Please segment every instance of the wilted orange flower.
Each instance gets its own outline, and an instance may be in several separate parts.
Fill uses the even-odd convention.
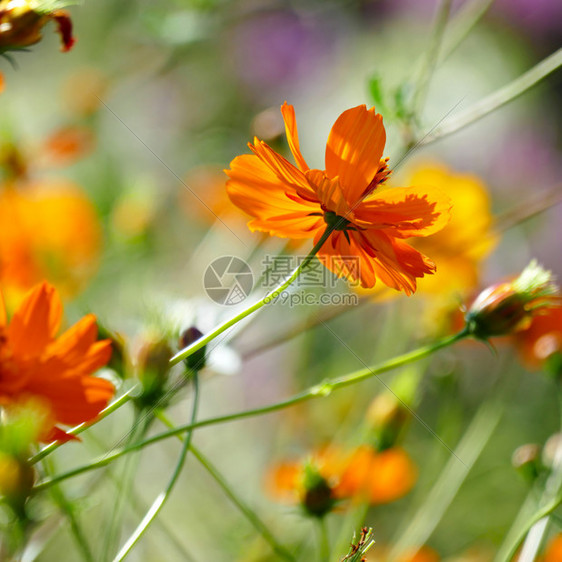
[[[8,323],[7,315],[2,298],[0,303],[0,404],[8,410],[12,406],[18,406],[25,402],[35,401],[45,408],[49,418],[41,438],[44,442],[55,439],[63,440],[71,438],[57,424],[74,425],[93,420],[106,405],[114,393],[114,386],[107,380],[90,375],[108,363],[111,355],[111,345],[109,340],[97,341],[96,318],[90,313],[57,338],[63,312],[61,301],[54,287],[43,282],[28,293]]]
[[[53,9],[53,5],[58,3],[38,0],[0,0],[0,53],[12,49],[20,49],[34,44],[40,41],[42,37],[42,28],[51,20],[57,24],[57,30],[61,37],[63,52],[71,49],[75,42],[72,32],[72,23],[68,14],[64,10]]]
[[[546,361],[558,354],[560,365],[562,371],[562,306],[544,308],[541,314],[533,317],[529,326],[525,329],[514,334],[517,349],[526,363],[533,368],[539,368],[543,366]]]
[[[254,154],[239,156],[232,161],[228,174],[227,191],[233,203],[255,218],[249,222],[250,229],[290,238],[312,238],[317,244],[328,226],[334,230],[317,255],[323,264],[336,274],[367,288],[373,287],[378,279],[388,286],[410,295],[416,290],[416,278],[435,272],[435,263],[403,241],[408,238],[428,236],[442,229],[449,220],[450,198],[434,188],[387,188],[383,185],[390,173],[386,158],[382,159],[386,136],[381,115],[363,105],[345,111],[337,119],[328,137],[325,160],[326,170],[310,169],[300,152],[294,109],[285,102],[281,108],[289,146],[297,164],[293,165],[257,138],[249,146]]]
[[[283,462],[277,465],[268,473],[266,482],[267,488],[271,495],[277,499],[294,503],[299,502],[303,503],[306,497],[306,468],[311,465],[325,481],[329,487],[333,501],[354,498],[374,504],[382,504],[394,501],[402,497],[410,491],[417,479],[417,470],[410,458],[402,448],[391,448],[379,453],[368,446],[361,446],[348,453],[336,447],[326,448],[316,452],[306,461]]]
[[[97,265],[101,244],[101,228],[92,204],[76,185],[67,181],[57,181],[56,183],[40,182],[0,186],[0,282],[3,286],[5,298],[10,302],[18,298],[33,285],[45,279],[55,283],[64,294],[75,294],[93,273]]]

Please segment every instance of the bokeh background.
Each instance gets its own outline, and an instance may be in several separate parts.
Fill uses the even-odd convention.
[[[561,74],[557,73],[504,108],[453,135],[406,153],[407,129],[399,105],[409,98],[431,37],[437,4],[434,0],[355,1],[131,0],[96,0],[70,8],[78,43],[70,53],[58,53],[58,38],[47,26],[42,43],[15,55],[17,69],[1,61],[6,87],[0,95],[0,137],[3,186],[0,202],[0,249],[4,263],[0,279],[9,302],[15,303],[23,291],[45,276],[63,291],[69,325],[85,312],[95,312],[104,328],[121,335],[132,359],[146,340],[195,324],[203,333],[240,308],[215,305],[204,292],[203,273],[213,259],[227,254],[242,257],[259,276],[264,256],[285,252],[304,255],[309,248],[248,232],[245,215],[227,200],[222,171],[255,135],[288,154],[279,107],[286,100],[295,106],[303,155],[312,167],[322,168],[325,143],[331,125],[344,109],[364,103],[383,113],[391,168],[397,164],[392,185],[410,185],[413,178],[459,194],[456,232],[427,250],[439,267],[433,283],[410,298],[381,291],[362,295],[357,307],[269,306],[210,351],[202,389],[202,418],[272,403],[327,377],[347,373],[400,353],[451,330],[451,313],[480,288],[519,272],[533,257],[562,277],[561,245]],[[313,559],[315,528],[296,506],[277,502],[265,486],[268,470],[284,459],[302,458],[330,442],[350,447],[368,440],[368,405],[399,378],[416,381],[415,414],[400,442],[416,464],[418,477],[412,492],[394,503],[369,507],[366,518],[377,542],[369,560],[383,560],[385,548],[399,542],[482,402],[496,394],[502,414],[489,440],[427,543],[444,560],[492,560],[528,492],[528,483],[511,467],[511,453],[523,443],[542,443],[560,427],[553,381],[525,366],[510,341],[498,341],[496,354],[481,344],[462,344],[429,360],[281,413],[198,430],[193,439],[283,541],[301,550],[303,560]],[[520,75],[561,45],[562,3],[546,0],[497,0],[459,45],[454,24],[470,2],[454,2],[440,58],[415,127],[426,132]],[[183,475],[160,519],[130,556],[130,560],[275,560],[268,547],[195,461],[189,458]],[[122,537],[132,530],[169,477],[180,445],[170,440],[140,454]],[[71,481],[67,487],[94,546],[116,491],[110,473],[101,471]],[[68,444],[55,455],[58,469],[66,469],[121,443],[132,421],[131,411],[121,411],[86,434],[81,444]],[[65,521],[47,502],[37,506],[45,518],[27,554],[29,560],[77,560],[77,554]],[[358,526],[358,507],[347,507],[329,516],[330,536],[345,548]],[[178,424],[187,420],[189,398],[180,392],[171,403],[170,415]],[[21,198],[14,202],[4,186],[16,182]],[[461,255],[467,262],[447,264]],[[31,250],[17,254],[18,243]],[[342,281],[335,290],[348,291]]]

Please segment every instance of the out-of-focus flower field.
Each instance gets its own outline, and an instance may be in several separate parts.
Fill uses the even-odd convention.
[[[562,302],[556,282],[562,278],[562,4],[556,0],[165,0],[85,0],[77,5],[55,0],[0,0],[0,559],[31,561],[202,561],[562,562]]]

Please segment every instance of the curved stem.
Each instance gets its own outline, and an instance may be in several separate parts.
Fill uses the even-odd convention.
[[[534,86],[562,65],[562,48],[561,48],[540,62],[532,68],[505,86],[476,103],[455,118],[447,121],[433,132],[422,139],[417,146],[423,146],[454,133],[478,120],[515,99]]]
[[[441,0],[438,10],[433,31],[432,29],[431,40],[417,84],[413,99],[411,112],[414,119],[418,116],[422,109],[433,72],[435,68],[445,29],[449,16],[452,0]]]
[[[119,562],[125,559],[125,558],[144,534],[152,522],[156,517],[170,496],[173,489],[182,470],[191,442],[193,430],[190,430],[186,436],[174,471],[165,489],[161,492],[147,512],[143,519],[118,553],[114,559],[114,562]],[[198,408],[199,398],[199,392],[198,373],[193,371],[194,394],[191,418],[191,426],[195,423]]]
[[[503,408],[499,399],[493,398],[483,403],[478,410],[451,457],[423,503],[414,516],[410,518],[407,527],[399,532],[399,537],[389,555],[389,560],[399,560],[408,550],[417,551],[429,538],[443,517],[446,511],[456,496],[461,486],[495,430],[503,412]]]
[[[67,433],[73,435],[78,435],[96,423],[100,421],[118,409],[129,401],[137,390],[136,385],[104,409],[100,413],[93,421],[81,424],[69,430]],[[48,455],[60,447],[64,443],[59,441],[54,441],[39,451],[29,459],[29,463],[33,465],[43,459]]]
[[[219,335],[251,314],[274,301],[277,297],[293,283],[306,268],[330,236],[334,228],[327,228],[319,241],[298,267],[295,270],[288,279],[275,289],[271,291],[263,298],[231,319],[220,325],[208,334],[180,351],[170,359],[170,365],[172,366],[185,359],[202,348]]]
[[[60,486],[53,486],[51,494],[55,502],[68,519],[73,537],[82,554],[84,560],[88,562],[94,562],[94,557],[84,531],[83,531],[76,513],[75,508],[71,501],[67,498]],[[54,472],[54,464],[51,459],[44,459],[43,465],[48,474]]]
[[[443,348],[451,345],[469,336],[466,328],[458,333],[401,355],[373,367],[368,367],[343,376],[327,380],[283,401],[266,406],[219,417],[211,418],[183,426],[179,426],[174,429],[154,436],[139,443],[107,455],[102,458],[37,484],[33,489],[34,494],[39,492],[61,481],[102,467],[127,454],[171,437],[202,427],[219,424],[273,412],[314,399],[328,396],[333,391],[356,383],[426,357]]]
[[[536,558],[542,542],[547,531],[550,513],[562,502],[562,445],[559,444],[554,453],[553,465],[545,485],[540,502],[541,509],[533,515],[531,519],[524,527],[520,535],[511,548],[510,555],[512,557],[522,542],[523,542],[518,559],[521,562],[533,562]],[[558,394],[560,414],[562,418],[562,387],[558,384]],[[510,557],[505,560],[511,560]]]

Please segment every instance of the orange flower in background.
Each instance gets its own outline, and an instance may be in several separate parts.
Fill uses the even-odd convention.
[[[315,453],[306,461],[283,462],[273,467],[267,475],[266,484],[269,494],[278,500],[293,503],[301,502],[306,508],[307,494],[307,472],[312,467],[323,480],[328,488],[331,508],[338,500],[355,499],[373,504],[382,504],[394,501],[404,496],[412,489],[417,477],[417,470],[411,459],[403,449],[393,448],[378,452],[368,446],[361,446],[350,452],[346,452],[334,447],[323,449]]]
[[[552,538],[549,543],[546,549],[543,557],[541,562],[560,562],[562,559],[562,534],[559,533]]]
[[[557,358],[557,365],[551,365],[554,367],[558,367],[562,373],[562,306],[545,308],[542,313],[532,318],[530,325],[525,329],[514,334],[514,340],[518,351],[527,365],[532,368],[541,368],[548,361],[553,361]]]
[[[42,28],[50,21],[54,22],[61,37],[62,51],[69,51],[73,46],[75,42],[72,31],[72,23],[68,14],[64,10],[53,9],[53,5],[61,6],[65,2],[59,2],[35,0],[0,0],[0,53],[10,50],[24,48],[39,42],[42,37]]]
[[[96,269],[101,247],[101,228],[93,205],[76,185],[66,180],[51,184],[44,182],[31,183],[0,186],[0,281],[4,290],[4,295],[8,302],[18,299],[32,286],[45,278],[57,285],[64,294],[74,294],[80,290]]]
[[[48,416],[41,439],[45,441],[56,439],[63,440],[72,438],[56,425],[74,425],[93,420],[107,404],[114,393],[114,386],[107,380],[92,376],[94,372],[108,363],[111,355],[111,340],[97,341],[96,316],[87,315],[57,338],[63,312],[61,301],[54,287],[43,282],[27,294],[8,323],[4,304],[0,299],[0,404],[8,410],[30,401],[38,403]]]
[[[326,267],[338,275],[367,288],[373,287],[378,279],[386,285],[410,295],[416,290],[416,279],[435,272],[435,263],[405,242],[406,238],[427,236],[442,229],[449,221],[450,199],[435,188],[385,188],[384,183],[390,173],[386,158],[382,159],[386,136],[381,115],[363,105],[348,110],[341,114],[333,126],[327,141],[325,161],[326,170],[309,169],[300,151],[294,109],[285,102],[281,109],[284,118],[288,143],[297,165],[293,165],[257,137],[250,146],[253,154],[239,156],[232,161],[230,169],[225,171],[229,178],[227,190],[232,202],[254,218],[249,223],[249,229],[267,232],[276,236],[300,239],[311,238],[317,244],[327,227],[335,229],[318,253],[318,257]]]

